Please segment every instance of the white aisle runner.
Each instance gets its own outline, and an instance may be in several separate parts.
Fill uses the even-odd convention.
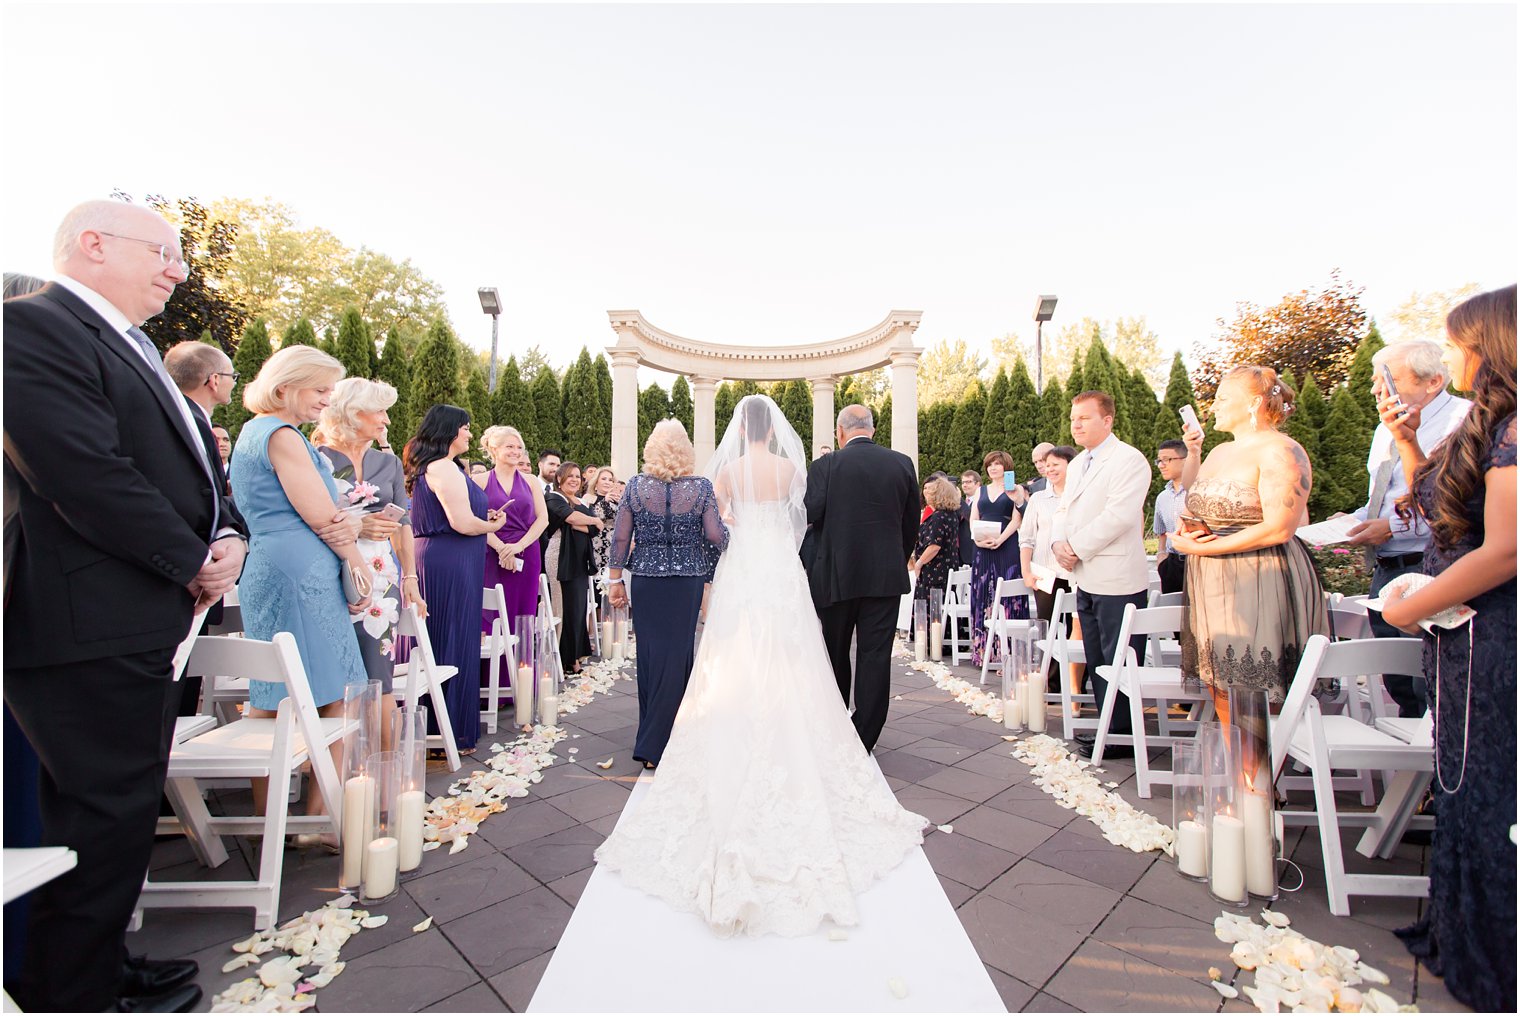
[[[1002,1012],[1006,1010],[922,850],[916,847],[899,866],[859,898],[860,925],[845,930],[846,941],[829,941],[827,926],[808,937],[717,938],[699,918],[626,886],[616,873],[595,869],[529,1005],[529,1012]],[[638,806],[651,781],[641,778],[626,804],[619,822]],[[888,984],[897,978],[907,987],[907,997],[898,1000]]]

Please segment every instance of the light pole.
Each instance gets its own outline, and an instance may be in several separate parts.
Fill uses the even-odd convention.
[[[488,384],[489,391],[494,392],[496,384],[497,368],[498,329],[501,306],[498,292],[495,287],[482,287],[477,290],[483,312],[492,317],[492,329]]]
[[[1041,295],[1038,300],[1034,316],[1037,328],[1036,337],[1036,384],[1037,394],[1043,394],[1043,360],[1042,327],[1044,322],[1051,320],[1057,301],[1057,297],[1053,295]]]

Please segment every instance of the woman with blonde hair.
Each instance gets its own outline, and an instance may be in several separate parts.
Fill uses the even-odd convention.
[[[246,636],[266,641],[281,631],[290,632],[297,644],[316,704],[324,717],[340,714],[346,685],[368,681],[352,618],[369,605],[373,575],[353,538],[356,524],[333,525],[339,491],[316,451],[297,427],[319,419],[344,371],[338,360],[310,346],[295,346],[275,352],[244,391],[244,406],[256,415],[243,426],[229,466],[233,495],[250,528],[250,546],[238,589]],[[287,693],[284,685],[254,680],[248,685],[251,715],[271,716]],[[345,598],[341,571],[350,567],[362,599],[353,605]],[[309,785],[307,814],[319,814],[323,805],[318,786]],[[253,785],[256,804],[262,810],[268,781],[260,780]]]
[[[914,554],[908,563],[909,570],[917,576],[913,594],[914,600],[928,600],[931,590],[945,591],[949,572],[961,564],[959,554],[959,512],[961,496],[955,485],[943,476],[935,476],[924,483],[922,489],[929,515],[921,522]]]
[[[481,439],[482,446],[495,465],[491,472],[473,479],[486,493],[489,508],[504,511],[507,523],[500,530],[486,536],[487,546],[484,570],[484,583],[487,588],[502,585],[507,601],[507,625],[512,626],[516,617],[536,614],[541,566],[540,535],[549,524],[543,488],[522,469],[529,461],[521,433],[511,426],[493,426],[486,429]],[[483,615],[482,631],[490,631],[490,615]]]
[[[419,591],[410,514],[404,511],[397,519],[381,514],[388,504],[410,509],[400,458],[375,446],[390,424],[387,409],[397,401],[397,391],[387,383],[361,378],[345,378],[334,387],[332,397],[319,422],[327,440],[320,457],[326,459],[347,503],[362,509],[359,536],[366,559],[376,576],[375,605],[355,626],[369,679],[381,682],[383,693],[390,696],[395,663],[386,645],[392,642],[397,609],[415,605],[422,620],[428,612]]]
[[[633,758],[652,770],[660,762],[689,680],[695,656],[695,631],[705,587],[728,540],[728,531],[721,520],[712,481],[695,473],[695,451],[680,421],[669,418],[656,424],[644,447],[644,470],[629,480],[615,518],[608,572],[609,597],[614,606],[631,603],[632,621],[640,637],[636,665],[640,717]],[[625,588],[624,569],[634,573],[633,589]]]
[[[1394,396],[1379,404],[1381,419],[1392,433],[1412,490],[1399,506],[1401,513],[1419,512],[1433,533],[1421,570],[1432,579],[1421,587],[1395,579],[1382,612],[1385,621],[1424,639],[1424,667],[1435,724],[1435,834],[1429,859],[1430,897],[1419,923],[1396,932],[1457,999],[1477,1011],[1512,1012],[1516,1010],[1516,866],[1512,831],[1516,822],[1516,354],[1517,289],[1515,285],[1469,298],[1448,315],[1446,361],[1454,387],[1474,393],[1473,404],[1461,426],[1427,458],[1417,442],[1421,410],[1402,407]],[[1476,614],[1457,630],[1422,634],[1416,622],[1461,604],[1469,605]]]

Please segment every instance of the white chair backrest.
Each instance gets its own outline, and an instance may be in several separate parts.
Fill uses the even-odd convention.
[[[506,607],[506,601],[504,587],[500,584],[492,586],[483,587],[482,605],[484,610],[496,613],[498,619],[502,621],[504,629],[509,626],[509,620],[505,617]]]
[[[200,636],[190,655],[189,667],[193,672],[238,677],[286,685],[287,701],[294,710],[296,723],[306,744],[313,765],[323,768],[324,783],[336,787],[336,773],[326,773],[332,763],[330,754],[316,747],[324,743],[321,722],[299,651],[293,635],[288,632],[277,632],[270,642],[231,636]]]
[[[436,663],[427,628],[418,618],[415,605],[410,605],[399,612],[397,624],[397,637],[408,636],[414,638],[415,644],[412,649],[412,655],[420,655],[425,666],[434,667]]]
[[[1185,608],[1178,606],[1168,606],[1140,608],[1128,603],[1125,608],[1116,645],[1121,658],[1111,661],[1117,666],[1125,664],[1135,666],[1140,665],[1130,645],[1131,637],[1142,636],[1152,643],[1159,643],[1161,636],[1172,636],[1178,634],[1185,621]],[[1156,644],[1158,660],[1160,644]]]
[[[969,597],[971,577],[971,566],[963,566],[952,570],[948,573],[946,591],[946,601],[969,602]]]
[[[1147,606],[1151,608],[1164,607],[1178,607],[1183,606],[1183,592],[1173,592],[1167,593],[1155,592]]]
[[[1368,614],[1364,608],[1360,611],[1346,609],[1342,606],[1337,606],[1328,611],[1332,632],[1337,639],[1360,639],[1371,638],[1373,634]]]
[[[1421,640],[1410,638],[1379,638],[1359,639],[1333,643],[1324,635],[1316,634],[1307,643],[1272,732],[1273,772],[1280,772],[1294,733],[1303,716],[1318,681],[1337,678],[1348,679],[1367,674],[1417,674],[1421,672],[1423,644]]]

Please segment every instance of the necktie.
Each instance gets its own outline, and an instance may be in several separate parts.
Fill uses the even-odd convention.
[[[148,362],[173,400],[183,400],[182,395],[163,365],[160,355],[149,337],[136,326],[130,326],[126,332],[142,350]],[[198,440],[193,444],[199,452],[201,463],[207,477],[213,481],[213,523],[211,533],[215,534],[219,521],[219,498],[214,495],[221,490],[222,484],[216,482],[204,444]]]
[[[1391,455],[1378,466],[1374,475],[1373,484],[1367,510],[1367,522],[1380,518],[1390,485],[1394,463]],[[1363,549],[1369,569],[1375,569],[1377,560],[1376,546],[1369,546]]]

